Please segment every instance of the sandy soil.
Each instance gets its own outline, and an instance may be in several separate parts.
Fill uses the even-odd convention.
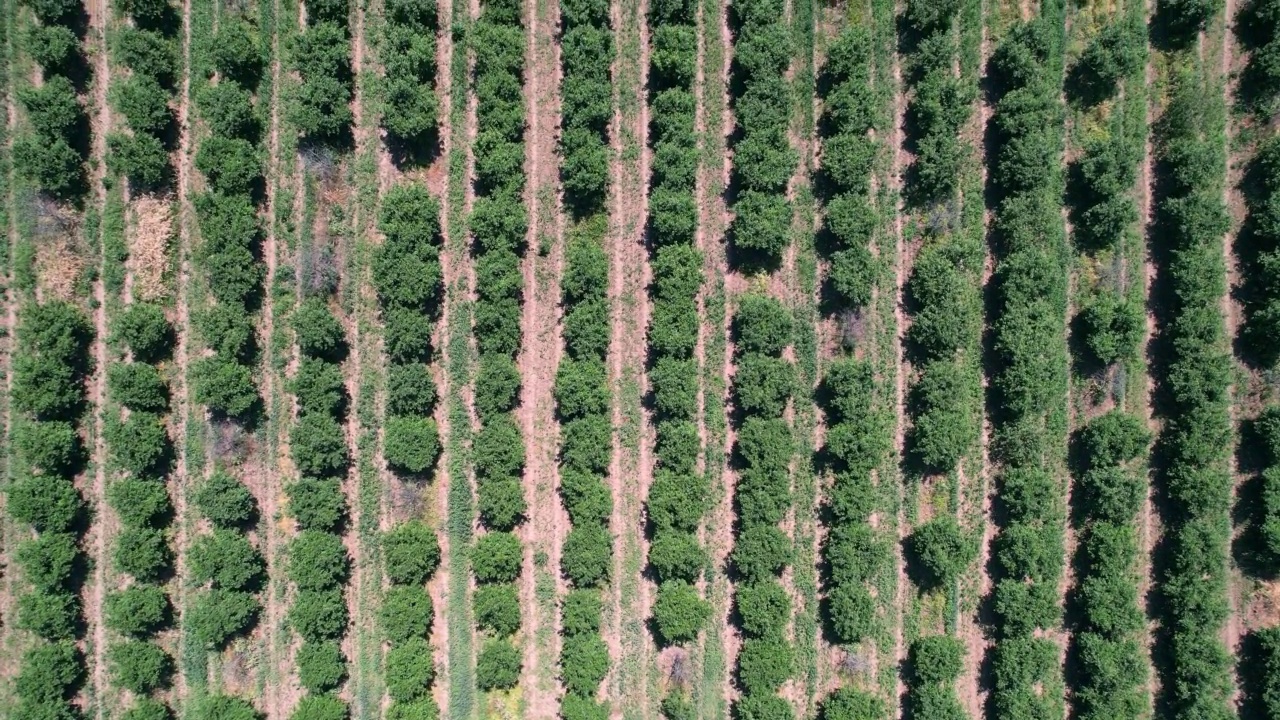
[[[113,582],[109,557],[110,539],[116,530],[118,522],[106,502],[106,447],[104,438],[106,369],[107,365],[106,339],[108,334],[106,311],[106,293],[101,270],[106,256],[100,251],[97,260],[99,271],[93,285],[95,338],[92,344],[96,367],[88,385],[89,399],[93,412],[92,477],[83,479],[82,492],[95,512],[94,521],[83,541],[91,553],[93,573],[84,590],[85,615],[92,641],[85,649],[89,659],[90,679],[85,690],[93,700],[92,711],[98,720],[102,720],[108,706],[118,702],[117,691],[107,678],[105,657],[107,638],[103,617],[103,606],[109,583]],[[111,110],[106,99],[110,82],[110,66],[104,40],[112,22],[106,0],[92,0],[86,4],[90,28],[85,40],[96,54],[92,92],[92,106],[88,109],[93,130],[92,149],[94,161],[91,180],[96,206],[100,211],[107,199],[104,184],[106,148],[105,136],[111,129]]]
[[[526,459],[524,484],[529,505],[528,517],[519,529],[525,552],[519,590],[523,608],[524,664],[520,684],[525,716],[541,720],[558,717],[560,686],[556,679],[561,640],[557,603],[540,603],[536,592],[539,574],[552,576],[557,599],[568,590],[559,570],[561,549],[570,525],[558,494],[559,480],[557,460],[559,433],[552,388],[562,352],[559,298],[560,278],[563,271],[563,219],[556,147],[558,139],[560,62],[556,31],[559,21],[559,3],[530,1],[523,5],[527,37],[525,87],[529,126],[525,139],[526,206],[530,209],[526,251],[523,263],[522,347],[517,359],[522,378],[519,407],[516,412],[525,444]],[[547,564],[540,568],[536,558],[544,556]]]

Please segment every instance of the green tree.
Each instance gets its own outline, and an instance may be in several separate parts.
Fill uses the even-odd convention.
[[[300,683],[310,693],[322,693],[337,689],[347,677],[347,667],[337,640],[327,640],[318,642],[303,642],[297,651],[296,660]]]
[[[194,706],[188,716],[192,720],[261,720],[262,715],[247,701],[239,698],[222,695],[211,695],[196,699],[192,704]]]
[[[437,402],[437,390],[428,365],[421,363],[411,363],[400,365],[392,365],[388,374],[387,410],[390,415],[415,415],[430,416]],[[482,357],[481,379],[485,374],[485,359]],[[482,393],[477,388],[477,398]]]
[[[792,674],[794,662],[794,651],[786,640],[748,639],[743,642],[739,656],[738,673],[739,681],[747,694],[774,694]]]
[[[215,588],[197,593],[187,609],[185,621],[197,641],[209,647],[222,648],[233,637],[244,633],[253,624],[261,610],[261,606],[253,596],[245,592]]]
[[[151,642],[133,640],[114,644],[107,649],[107,657],[113,681],[118,685],[136,694],[144,694],[164,686],[173,670],[173,660],[159,646]]]
[[[244,417],[255,407],[259,399],[251,368],[228,359],[215,356],[195,360],[190,367],[192,394],[197,403],[205,405],[213,412],[236,418]]]
[[[24,654],[14,685],[14,691],[19,699],[30,702],[52,704],[67,698],[70,691],[82,678],[85,672],[84,660],[72,640],[40,644],[27,650]]]
[[[50,640],[72,639],[75,635],[80,621],[81,609],[79,598],[74,594],[59,590],[51,593],[37,592],[25,593],[18,598],[14,626],[28,631],[43,639]]]
[[[138,580],[146,582],[159,580],[171,568],[173,556],[162,531],[151,528],[125,528],[118,537],[113,555],[115,567],[120,572],[134,576]]]
[[[586,697],[593,697],[608,671],[609,663],[609,651],[600,635],[582,634],[564,638],[560,658],[560,673],[561,679],[569,693],[574,693]]]
[[[387,656],[386,665],[386,679],[389,696],[396,702],[407,702],[426,697],[429,693],[435,677],[435,671],[432,648],[424,638],[412,638],[392,647]]]
[[[318,477],[328,477],[340,475],[346,470],[349,460],[348,450],[342,426],[332,416],[307,413],[300,416],[290,432],[291,450],[295,465],[302,474]]]
[[[917,528],[909,540],[910,558],[918,567],[924,580],[932,587],[944,586],[954,582],[976,557],[976,547],[952,517],[943,515]]]
[[[710,604],[700,597],[696,588],[681,581],[668,581],[659,587],[658,596],[654,606],[654,622],[659,635],[665,644],[681,644],[693,641],[712,615]]]
[[[316,642],[339,638],[344,634],[349,620],[347,608],[340,587],[321,590],[300,590],[288,614],[288,624],[305,642]]]
[[[72,423],[63,421],[16,422],[11,433],[14,451],[31,470],[46,475],[72,476],[83,459],[83,451],[76,428]]]
[[[398,471],[418,475],[426,472],[435,466],[440,450],[439,438],[435,421],[429,417],[388,416],[384,422],[384,455],[389,466]]]
[[[19,542],[15,554],[15,561],[22,570],[24,578],[34,586],[38,594],[47,594],[66,586],[77,564],[81,559],[76,535],[71,533],[47,532]]]
[[[135,585],[128,588],[110,593],[105,600],[105,623],[107,627],[126,636],[139,637],[148,635],[158,630],[167,622],[170,612],[169,601],[162,588],[152,585]]]
[[[141,362],[113,363],[108,367],[107,386],[114,400],[134,411],[149,412],[161,412],[168,408],[168,387],[155,366]]]
[[[105,426],[105,436],[112,455],[121,468],[135,476],[160,476],[166,471],[172,455],[172,445],[168,437],[163,418],[152,413],[132,412],[125,421],[109,418]]]
[[[198,536],[188,549],[188,565],[191,581],[197,584],[211,582],[216,587],[233,590],[243,590],[257,583],[262,577],[265,567],[262,556],[244,535],[228,529],[215,529],[212,534]]]
[[[349,708],[344,701],[330,694],[313,694],[302,697],[291,714],[290,720],[346,720],[349,715]]]
[[[612,538],[605,527],[594,525],[575,526],[570,530],[563,547],[561,562],[561,570],[570,583],[579,588],[599,586],[608,581],[613,561],[613,551]]]
[[[877,720],[886,716],[886,709],[883,701],[873,695],[852,687],[845,687],[836,690],[822,702],[820,717],[824,720]],[[932,716],[921,716],[922,720]]]
[[[291,322],[300,352],[310,357],[336,359],[345,347],[345,338],[343,329],[339,321],[334,316],[323,299],[314,297],[304,300],[295,313]]]
[[[478,586],[474,594],[473,603],[477,625],[500,637],[513,635],[521,626],[521,614],[519,597],[515,585],[510,583],[501,583]]]
[[[286,491],[289,499],[288,508],[289,512],[298,522],[300,528],[333,532],[345,518],[346,514],[345,498],[338,480],[334,478],[324,479],[304,478],[286,487]]]
[[[316,530],[304,530],[298,534],[290,544],[288,552],[288,576],[302,590],[318,590],[332,588],[342,583],[347,577],[350,567],[350,562],[340,536]]]
[[[494,639],[486,642],[478,656],[476,666],[476,681],[479,688],[485,691],[510,688],[516,685],[522,665],[521,652],[507,639]]]
[[[64,478],[54,477],[22,477],[12,483],[7,490],[7,509],[13,520],[31,525],[39,532],[57,532],[69,530],[75,525],[84,508],[84,502],[72,483]]]
[[[744,633],[752,637],[781,637],[781,633],[785,631],[791,610],[790,597],[780,583],[775,580],[766,580],[760,582],[739,586],[735,597],[736,607]]]
[[[217,528],[233,528],[247,524],[256,514],[256,501],[246,486],[224,470],[215,470],[210,477],[198,486],[192,496],[192,500],[203,516]]]
[[[521,544],[516,536],[508,532],[491,532],[479,537],[472,551],[472,568],[477,581],[481,583],[499,583],[512,582],[519,576],[523,555]]]
[[[172,329],[161,306],[146,302],[133,302],[117,314],[112,324],[112,337],[126,346],[133,355],[135,360],[146,363],[154,363],[165,358],[170,352],[174,339]]]
[[[378,614],[381,625],[388,640],[394,644],[415,637],[427,637],[431,630],[434,608],[430,597],[423,587],[414,585],[393,586],[386,591]],[[476,594],[477,617],[480,617],[480,591],[486,588],[478,588]]]
[[[399,524],[383,536],[382,545],[386,574],[392,583],[411,585],[420,585],[428,580],[438,567],[441,555],[439,544],[434,531],[426,524],[416,519]]]

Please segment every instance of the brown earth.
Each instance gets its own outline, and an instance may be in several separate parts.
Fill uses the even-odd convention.
[[[518,531],[525,550],[519,590],[524,613],[524,662],[520,686],[525,717],[547,719],[558,717],[561,688],[557,681],[560,646],[560,625],[555,600],[549,605],[540,602],[537,591],[538,575],[545,572],[553,578],[556,599],[568,591],[559,569],[562,546],[570,525],[560,499],[557,457],[559,433],[552,388],[562,352],[559,298],[560,279],[564,264],[562,199],[558,183],[558,142],[560,62],[556,33],[559,22],[559,3],[529,1],[523,6],[527,35],[525,88],[530,130],[525,135],[526,207],[530,208],[525,257],[521,266],[525,291],[521,322],[523,342],[517,359],[522,379],[519,406],[516,411],[525,445],[526,462],[524,480],[528,503],[528,516]]]

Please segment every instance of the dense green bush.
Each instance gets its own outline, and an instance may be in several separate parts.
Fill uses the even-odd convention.
[[[248,701],[234,697],[210,694],[197,699],[192,704],[192,709],[187,716],[194,720],[260,720],[263,716]]]
[[[261,606],[253,596],[246,592],[214,588],[196,594],[187,609],[184,621],[195,639],[203,645],[214,648],[221,648],[232,638],[248,630],[261,610]]]
[[[410,638],[394,646],[388,653],[386,663],[386,677],[388,692],[392,699],[398,702],[408,702],[428,696],[435,677],[434,657],[431,647],[424,638]]]
[[[107,660],[114,683],[137,694],[145,694],[165,685],[173,670],[173,661],[160,647],[152,643],[143,641],[125,641],[110,646],[107,650]]]
[[[35,588],[38,594],[55,592],[69,581],[76,566],[81,560],[77,537],[71,533],[55,532],[44,532],[35,537],[22,540],[17,546],[14,556],[15,563],[22,569],[23,575]]]
[[[256,384],[253,379],[253,372],[250,367],[238,364],[233,360],[215,356],[195,360],[191,365],[190,374],[193,397],[197,403],[205,405],[213,412],[236,418],[245,416],[259,401]]]
[[[290,720],[346,720],[349,714],[349,710],[345,702],[338,698],[331,695],[320,694],[322,695],[307,695],[300,699],[290,716]]]
[[[244,525],[257,515],[256,501],[246,486],[227,472],[216,469],[209,477],[197,486],[191,497],[193,503],[203,516],[217,528],[232,528]]]
[[[473,572],[479,582],[486,583],[502,583],[514,581],[519,575],[523,557],[522,545],[514,534],[507,532],[491,532],[478,539],[474,547],[472,560]]]
[[[586,697],[593,697],[597,688],[607,673],[609,662],[609,651],[600,635],[584,634],[566,637],[562,646],[560,659],[561,679],[568,691]]]
[[[108,389],[114,400],[134,411],[147,412],[161,412],[168,407],[168,388],[156,367],[142,362],[114,363],[108,367],[107,383]]]
[[[16,615],[14,626],[47,640],[72,639],[75,635],[80,621],[81,605],[78,596],[62,591],[56,591],[48,594],[38,591],[25,594],[18,598]]]
[[[168,516],[173,509],[164,483],[160,480],[126,477],[114,481],[107,487],[107,501],[125,526],[138,527],[159,523]]]
[[[291,541],[288,551],[288,577],[302,590],[320,590],[338,586],[345,580],[350,569],[350,562],[340,536],[316,530],[303,530]]]
[[[791,602],[786,590],[780,583],[774,580],[763,581],[739,586],[736,593],[735,602],[737,612],[744,633],[752,637],[781,637],[787,626],[791,611]]]
[[[71,640],[41,644],[27,650],[23,655],[20,669],[14,682],[14,692],[20,700],[31,703],[51,704],[68,698],[71,691],[85,674],[82,655]]]
[[[424,588],[414,585],[400,585],[389,588],[383,596],[383,602],[378,614],[384,632],[388,640],[394,644],[415,637],[427,637],[430,631],[433,617],[433,605],[430,597]]]
[[[516,586],[510,582],[478,586],[474,594],[473,600],[477,625],[481,628],[501,637],[511,636],[520,628],[521,622],[520,602]]]
[[[332,416],[308,413],[300,416],[290,432],[290,449],[295,465],[302,474],[320,477],[338,476],[345,471],[349,460],[348,450],[343,428]]]
[[[304,642],[298,649],[295,659],[298,668],[299,682],[309,693],[322,693],[338,688],[347,676],[347,668],[339,646],[336,641],[329,640],[320,642]]]
[[[133,412],[125,420],[107,419],[104,432],[107,443],[115,462],[122,470],[139,477],[155,477],[165,474],[172,456],[172,448],[163,419],[151,413]]]
[[[172,565],[173,555],[167,544],[165,534],[156,528],[125,528],[118,536],[113,554],[115,568],[120,572],[131,575],[140,581],[147,582],[159,580]]]
[[[135,360],[146,363],[156,362],[166,357],[170,352],[174,340],[172,328],[165,316],[163,308],[158,305],[142,302],[134,302],[118,313],[112,322],[112,337],[126,346],[133,355]]]
[[[421,363],[392,365],[388,376],[387,405],[388,413],[392,415],[416,415],[429,416],[437,401],[437,393],[430,367]],[[485,373],[483,368],[480,373],[483,378]]]
[[[409,521],[398,525],[384,536],[382,545],[385,561],[386,574],[393,583],[413,585],[419,585],[425,582],[435,571],[439,564],[441,556],[439,544],[434,531],[421,521]]]
[[[923,581],[934,586],[944,586],[952,584],[975,558],[977,553],[976,545],[951,516],[941,516],[920,526],[912,533],[909,544],[911,560],[918,566]]]
[[[521,652],[507,639],[495,639],[486,642],[478,655],[476,665],[476,674],[477,686],[482,690],[508,689],[516,685],[522,665]]]
[[[821,708],[821,720],[873,720],[884,717],[886,713],[885,704],[877,697],[852,687],[843,687],[830,694],[823,702]],[[923,720],[942,720],[930,715],[916,715]]]
[[[321,19],[313,23],[303,32],[293,37],[289,50],[293,66],[302,77],[302,84],[289,111],[294,124],[306,138],[325,143],[339,141],[350,129],[352,114],[350,107],[353,91],[349,33],[344,24],[328,20]]]
[[[590,587],[604,585],[609,579],[613,562],[613,541],[607,527],[598,525],[588,524],[574,527],[565,539],[561,561],[561,570],[565,577],[576,587]]]
[[[289,499],[288,508],[290,515],[296,519],[301,529],[312,529],[333,532],[346,517],[346,506],[340,483],[336,478],[322,479],[304,478],[286,487],[286,493]]]
[[[440,444],[435,421],[428,417],[389,416],[384,427],[384,455],[389,466],[398,471],[417,475],[422,474],[434,467],[440,452]]]
[[[134,585],[128,588],[110,593],[106,598],[104,606],[105,625],[114,631],[128,636],[141,637],[150,634],[164,625],[170,613],[169,601],[162,588],[151,585]]]
[[[187,553],[189,573],[192,582],[199,584],[211,581],[215,587],[236,590],[246,589],[261,579],[265,566],[262,556],[244,535],[228,529],[216,529],[212,534],[198,536],[192,543]]]

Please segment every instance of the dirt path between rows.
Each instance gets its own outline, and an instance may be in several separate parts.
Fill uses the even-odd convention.
[[[552,390],[562,352],[559,299],[564,260],[562,200],[558,184],[559,165],[557,154],[561,68],[556,34],[559,21],[559,4],[553,0],[525,2],[526,48],[525,94],[529,120],[525,149],[526,205],[530,212],[525,255],[521,266],[525,291],[521,318],[522,344],[517,360],[521,376],[520,403],[516,413],[525,445],[526,464],[523,481],[529,508],[526,520],[519,529],[525,555],[518,588],[524,613],[524,665],[520,683],[526,717],[549,720],[558,716],[561,687],[556,679],[561,641],[558,601],[568,589],[559,569],[562,548],[570,523],[560,500],[557,455],[560,434]]]
[[[93,445],[90,465],[93,474],[89,504],[94,511],[94,520],[84,541],[91,549],[93,574],[86,591],[85,618],[92,634],[91,655],[89,660],[94,717],[103,720],[107,705],[115,705],[116,694],[107,679],[105,654],[107,639],[102,612],[108,585],[111,581],[110,562],[108,558],[110,536],[117,530],[115,516],[106,503],[106,446],[104,438],[107,358],[106,339],[108,332],[106,312],[107,301],[104,277],[106,254],[99,223],[97,271],[92,287],[95,336],[93,341],[94,371],[89,383],[89,400],[93,413]],[[112,19],[106,0],[91,0],[85,7],[88,13],[90,30],[84,39],[97,60],[92,81],[92,98],[97,117],[91,117],[92,133],[92,162],[91,185],[99,218],[107,201],[105,184],[106,135],[111,129],[111,112],[107,99],[110,82],[110,64],[105,42]]]
[[[193,475],[203,477],[203,468],[197,468],[194,473],[189,466],[187,435],[191,411],[187,374],[190,358],[190,322],[191,226],[194,218],[190,206],[192,183],[191,155],[194,130],[191,109],[191,86],[192,0],[182,0],[182,67],[187,70],[182,75],[177,117],[180,136],[177,157],[177,216],[178,234],[175,316],[172,321],[176,331],[176,347],[174,356],[177,371],[170,383],[172,415],[172,434],[176,448],[176,460],[170,492],[174,508],[175,528],[174,550],[176,583],[173,601],[176,623],[176,657],[178,670],[175,674],[172,707],[178,716],[185,717],[191,681],[186,672],[186,634],[183,630],[182,618],[185,613],[187,596],[187,552],[190,542],[192,520],[188,515],[187,495]]]
[[[13,190],[13,173],[11,164],[5,171],[6,191],[2,199],[8,212],[4,232],[7,249],[3,294],[4,309],[3,335],[0,339],[0,375],[5,394],[0,400],[0,417],[4,421],[0,431],[0,440],[8,449],[14,418],[11,401],[13,381],[12,367],[19,298],[15,287],[16,277],[12,260],[16,255],[18,244],[18,231],[15,212],[16,200]],[[6,659],[0,661],[0,703],[13,703],[12,679],[19,670],[19,663],[14,659],[22,656],[12,631],[17,589],[13,552],[21,536],[7,510],[7,494],[0,494],[0,599],[0,650]],[[17,122],[17,112],[10,73],[4,95],[6,137],[11,137]],[[0,470],[6,479],[13,475],[11,450],[0,455],[3,460]],[[4,47],[6,61],[15,55],[12,33],[6,33]]]

